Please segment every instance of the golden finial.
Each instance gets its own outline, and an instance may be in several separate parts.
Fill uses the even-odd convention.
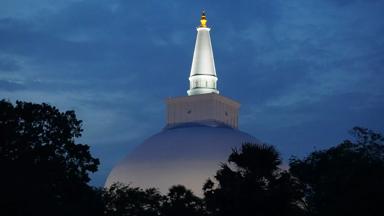
[[[205,12],[203,9],[201,19],[200,21],[201,23],[200,27],[206,28],[208,26],[206,25],[207,21]]]

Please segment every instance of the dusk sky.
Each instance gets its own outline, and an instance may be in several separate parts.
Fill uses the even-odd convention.
[[[44,102],[58,107],[61,111],[75,110],[79,119],[83,120],[84,135],[78,142],[90,144],[93,155],[101,159],[99,171],[92,176],[92,185],[102,186],[111,168],[131,150],[149,136],[160,131],[165,125],[165,102],[166,97],[185,96],[189,85],[188,81],[196,35],[202,9],[206,10],[210,28],[220,93],[241,103],[239,128],[267,143],[275,145],[286,161],[293,155],[301,157],[312,151],[333,146],[350,137],[348,131],[354,126],[360,126],[384,132],[384,0],[264,0],[242,1],[216,0],[195,1],[169,0],[136,1],[122,0],[0,0],[0,99],[31,101],[38,103]]]

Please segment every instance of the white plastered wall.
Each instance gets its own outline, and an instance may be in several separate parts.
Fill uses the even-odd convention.
[[[229,126],[234,128],[238,128],[238,112],[240,105],[239,103],[226,97],[216,94],[212,93],[210,94],[203,94],[190,96],[171,98],[167,99],[167,125],[179,124],[180,123],[194,122],[214,120],[225,124]]]

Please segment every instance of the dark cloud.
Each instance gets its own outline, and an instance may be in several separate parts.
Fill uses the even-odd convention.
[[[3,56],[0,55],[0,71],[4,71],[9,72],[17,71],[21,69],[21,65],[14,59],[9,57]]]
[[[25,89],[25,86],[21,84],[14,82],[4,80],[0,80],[0,90],[7,91],[16,91]]]
[[[326,0],[328,1],[339,6],[345,6],[361,2],[368,2],[373,3],[381,1],[382,0]]]

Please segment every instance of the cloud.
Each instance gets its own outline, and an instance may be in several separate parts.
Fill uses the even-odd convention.
[[[78,1],[83,1],[81,0],[69,0],[63,1],[41,0],[28,1],[22,0],[3,0],[1,4],[0,11],[0,17],[8,17],[27,19],[34,18],[40,14],[45,13],[51,13],[60,10],[68,5]]]
[[[10,72],[17,71],[21,69],[21,66],[19,62],[13,58],[9,56],[4,55],[0,55],[0,71],[6,72]]]
[[[20,90],[25,88],[22,84],[15,82],[4,80],[0,80],[0,89],[8,91],[15,91]]]

